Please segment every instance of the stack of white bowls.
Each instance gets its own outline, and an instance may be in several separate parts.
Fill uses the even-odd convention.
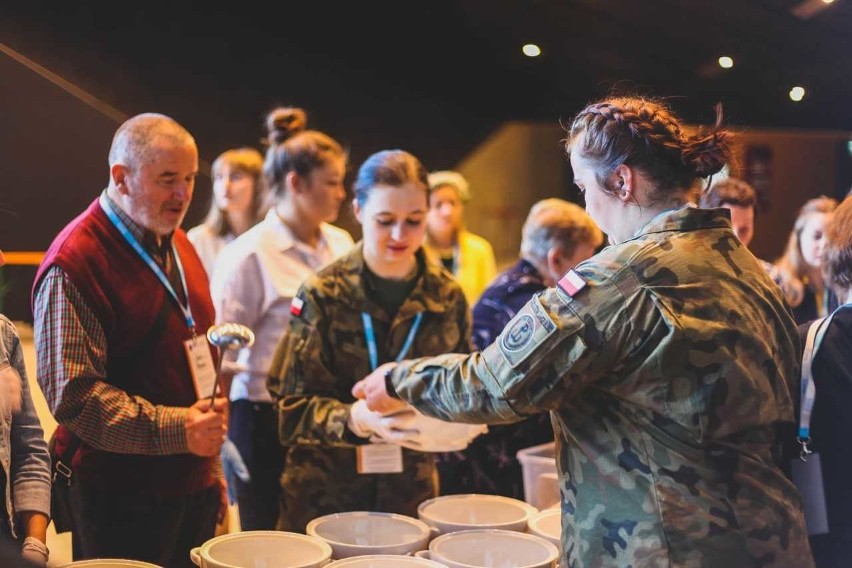
[[[92,559],[78,561],[62,565],[58,568],[162,568],[157,565],[141,561],[125,559]]]
[[[326,542],[311,536],[295,533],[279,531],[246,531],[215,537],[205,542],[201,547],[193,548],[190,552],[190,558],[193,563],[201,568],[320,568],[325,566],[331,561],[332,549]]]
[[[334,560],[367,555],[407,555],[426,548],[434,532],[428,525],[421,521],[404,515],[378,512],[345,512],[318,517],[309,522],[306,529],[308,535],[322,540],[331,546]]]
[[[418,517],[431,526],[436,528],[441,534],[470,529],[497,529],[524,532],[527,528],[527,523],[538,511],[535,507],[519,500],[507,497],[484,494],[464,494],[443,496],[424,501],[418,507]]]
[[[537,536],[520,532],[495,529],[467,530],[444,534],[431,541],[428,550],[416,553],[417,557],[433,560],[450,568],[556,568],[559,557],[559,551],[555,545]]]
[[[401,555],[368,555],[343,559],[332,562],[325,568],[445,568],[447,566],[428,559]]]
[[[561,509],[557,507],[547,509],[537,514],[529,521],[528,526],[529,532],[545,539],[559,546],[561,545],[562,521],[562,516]]]

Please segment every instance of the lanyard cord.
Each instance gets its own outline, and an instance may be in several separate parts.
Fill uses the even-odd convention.
[[[196,335],[195,324],[191,311],[185,276],[181,262],[173,243],[171,245],[172,254],[174,258],[187,303],[183,304],[178,297],[173,287],[164,272],[151,256],[142,246],[113,209],[108,200],[101,200],[103,208],[108,218],[120,233],[153,272],[180,308],[184,316],[185,321],[192,334]]]
[[[378,357],[376,340],[374,327],[370,314],[366,312],[362,312],[362,321],[364,329],[370,362],[371,370],[375,370],[378,366]],[[423,318],[423,312],[418,312],[416,315],[405,341],[399,353],[396,358],[396,362],[401,362],[409,352]]]

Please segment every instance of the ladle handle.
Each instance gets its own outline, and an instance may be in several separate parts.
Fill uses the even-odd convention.
[[[218,388],[222,363],[224,352],[221,348],[217,347],[219,354],[217,365],[215,378],[214,382],[213,389],[209,398],[209,410],[213,410],[213,406],[216,392]]]

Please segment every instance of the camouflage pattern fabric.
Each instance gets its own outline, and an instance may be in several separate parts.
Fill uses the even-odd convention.
[[[505,425],[490,425],[488,432],[476,437],[464,451],[436,454],[442,494],[484,493],[501,495],[521,500],[525,499],[522,466],[516,457],[517,451],[555,440],[549,412],[542,412],[523,421]],[[511,319],[518,313],[534,294],[546,289],[542,276],[530,262],[521,258],[517,263],[500,274],[484,291],[472,309],[473,325],[473,340],[475,348],[483,349],[493,342]]]
[[[572,294],[567,284],[547,290],[530,301],[491,346],[470,356],[450,355],[406,362],[395,370],[391,379],[399,395],[430,415],[476,422],[512,421],[545,408],[554,412],[563,519],[563,566],[809,567],[813,565],[798,492],[780,470],[778,428],[794,420],[791,388],[799,374],[796,329],[779,290],[756,259],[734,236],[726,211],[686,208],[661,214],[631,240],[608,248],[574,269],[586,285]]]
[[[304,303],[298,316],[294,316],[276,351],[267,385],[277,404],[280,440],[288,449],[282,484],[282,510],[277,528],[303,532],[308,521],[319,516],[336,512],[359,510],[394,512],[416,517],[416,507],[422,501],[437,495],[438,479],[433,455],[403,449],[404,472],[397,474],[357,474],[355,445],[367,443],[348,430],[346,425],[352,401],[351,387],[371,371],[361,316],[362,310],[371,314],[375,329],[380,363],[395,359],[404,344],[416,314],[423,312],[424,316],[409,355],[415,357],[470,351],[470,315],[462,290],[446,271],[424,261],[422,253],[417,253],[422,272],[414,289],[401,306],[393,319],[371,299],[365,288],[362,248],[360,242],[350,253],[307,280],[297,295]]]

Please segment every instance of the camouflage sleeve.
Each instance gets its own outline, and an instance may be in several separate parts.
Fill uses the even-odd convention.
[[[614,373],[645,343],[636,336],[646,336],[646,331],[658,329],[653,318],[648,318],[649,329],[642,330],[629,319],[637,314],[625,309],[630,303],[624,296],[626,291],[631,297],[643,293],[630,283],[606,282],[583,290],[573,298],[558,288],[552,288],[533,297],[510,322],[494,343],[481,352],[468,355],[446,355],[409,361],[398,366],[390,377],[397,395],[413,404],[426,414],[455,421],[496,423],[517,420],[540,411],[558,409],[563,399],[571,394],[573,386],[602,379]]]
[[[331,348],[327,339],[328,319],[307,290],[303,289],[296,296],[304,301],[299,316],[294,315],[275,352],[266,386],[276,403],[278,419],[279,439],[283,445],[307,444],[331,446],[340,445],[349,445],[357,439],[348,431],[346,424],[351,405],[337,399],[339,389],[338,380],[333,371]]]

